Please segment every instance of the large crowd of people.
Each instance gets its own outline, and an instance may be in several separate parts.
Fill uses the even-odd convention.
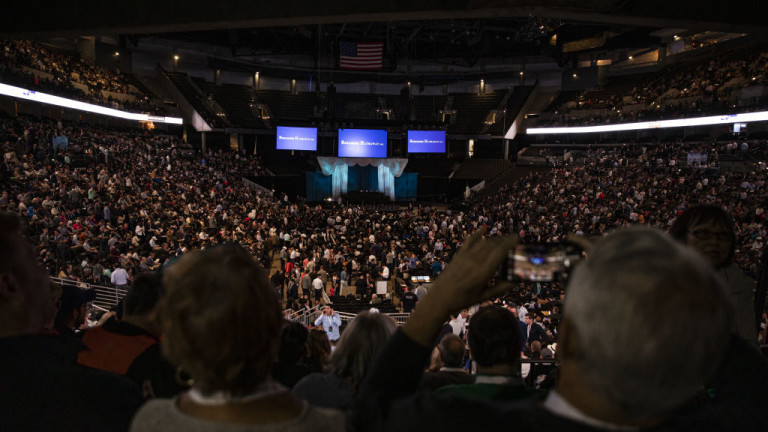
[[[37,42],[20,40],[0,40],[0,77],[4,83],[20,86],[29,89],[46,92],[60,96],[125,110],[158,114],[163,114],[162,105],[149,94],[145,93],[135,86],[135,81],[119,71],[97,66],[77,54],[49,47]],[[127,98],[118,99],[104,92],[116,93],[129,96]]]
[[[594,237],[617,227],[641,223],[667,230],[691,203],[717,204],[729,209],[734,216],[737,236],[735,261],[747,275],[757,279],[759,257],[765,245],[765,171],[741,173],[720,169],[718,158],[733,151],[727,143],[679,143],[591,150],[581,153],[581,162],[565,161],[561,166],[522,178],[464,210],[429,207],[315,205],[278,196],[272,197],[248,188],[241,176],[265,174],[257,157],[228,152],[189,155],[178,138],[135,131],[110,131],[84,126],[16,118],[0,122],[4,158],[0,172],[6,184],[0,198],[1,208],[16,211],[28,221],[29,233],[52,276],[97,285],[126,285],[124,277],[116,283],[112,274],[119,269],[130,276],[163,266],[186,251],[234,241],[249,248],[272,273],[272,281],[287,300],[286,307],[296,311],[323,298],[311,285],[318,277],[329,294],[357,294],[364,303],[372,301],[376,280],[396,280],[390,285],[399,298],[412,275],[438,276],[465,236],[480,226],[487,226],[493,234],[516,234],[525,242],[539,243],[564,241],[569,233]],[[53,150],[49,143],[54,136],[67,136],[71,142],[67,148]],[[82,168],[72,166],[77,154],[85,158]],[[529,295],[542,287],[523,286],[523,295]],[[280,266],[272,266],[273,253],[280,258]],[[751,150],[759,153],[764,143],[756,143]],[[530,301],[531,297],[521,297],[516,302]]]
[[[590,97],[590,92],[574,101],[564,101],[556,106],[550,107],[549,119],[539,123],[554,126],[571,126],[646,121],[733,113],[765,109],[764,89],[759,94],[740,99],[742,89],[754,86],[765,86],[768,80],[765,70],[768,65],[768,52],[759,52],[737,59],[728,56],[703,62],[698,61],[672,66],[653,75],[645,81],[624,92],[597,92],[595,97]],[[579,111],[590,111],[588,116]]]
[[[18,117],[0,119],[0,430],[243,430],[421,430],[500,429],[509,425],[566,430],[764,430],[768,365],[757,349],[765,305],[755,303],[754,288],[768,231],[765,222],[767,170],[733,171],[720,166],[721,157],[744,150],[727,142],[663,143],[586,150],[552,168],[514,180],[494,194],[458,206],[318,204],[249,186],[243,177],[269,175],[257,156],[234,151],[193,151],[178,137],[145,130],[120,130]],[[566,282],[504,281],[496,273],[516,244],[560,243],[574,240],[587,253]],[[95,322],[92,285],[127,290],[124,302]],[[368,309],[344,324],[329,302],[346,293]],[[393,299],[410,317],[403,328],[377,308]],[[71,74],[53,52],[38,69],[54,74]],[[325,303],[310,329],[289,319]],[[121,90],[116,82],[83,73],[89,84],[110,91]],[[3,51],[23,60],[24,43]],[[765,156],[765,142],[753,142],[748,151]],[[430,276],[431,285],[411,283],[411,276]],[[376,281],[387,281],[384,300],[377,296]]]

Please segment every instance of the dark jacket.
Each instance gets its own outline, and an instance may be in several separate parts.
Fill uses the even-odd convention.
[[[398,331],[378,358],[359,391],[353,408],[350,412],[349,421],[359,431],[425,431],[508,430],[511,424],[520,430],[536,430],[582,432],[595,432],[603,430],[550,413],[536,400],[501,403],[452,395],[436,395],[427,391],[419,391],[418,384],[431,350],[411,341],[402,331]],[[670,415],[664,423],[646,431],[720,431],[763,430],[768,415],[764,409],[767,393],[760,387],[768,375],[764,360],[754,351],[742,350],[743,358],[737,361],[740,366],[752,368],[745,378],[759,378],[754,385],[731,376],[728,383],[721,382],[717,387],[720,396],[693,406],[689,405]],[[740,370],[733,370],[731,375],[741,375]]]
[[[87,348],[78,353],[78,364],[93,368],[124,375],[141,386],[147,381],[151,382],[153,394],[158,397],[172,397],[186,388],[177,383],[175,377],[175,368],[162,357],[160,344],[158,339],[141,328],[126,322],[110,318],[103,326],[89,329],[82,333],[81,340]]]
[[[143,401],[140,389],[135,383],[118,375],[86,368],[76,364],[70,342],[58,336],[43,336],[34,335],[0,338],[0,430],[5,432],[20,431],[124,431],[128,429],[131,419]]]

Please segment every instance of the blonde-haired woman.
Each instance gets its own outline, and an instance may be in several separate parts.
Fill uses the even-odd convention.
[[[284,387],[271,379],[270,370],[275,360],[282,320],[278,300],[263,270],[246,250],[238,246],[228,245],[186,254],[164,272],[163,281],[166,293],[163,321],[163,352],[169,360],[179,366],[179,378],[189,380],[192,389],[171,400],[158,399],[148,402],[135,417],[131,430],[138,432],[147,431],[197,430],[241,431],[245,425],[251,431],[278,431],[343,430],[345,425],[342,412],[313,407],[295,397]]]

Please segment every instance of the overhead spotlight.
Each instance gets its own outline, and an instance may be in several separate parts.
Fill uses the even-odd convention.
[[[118,56],[120,55],[119,51],[115,51],[114,54],[114,56]]]
[[[519,75],[523,76],[521,75],[524,75],[524,73],[525,72],[521,71],[520,70]]]
[[[680,36],[679,35],[675,35],[674,34],[673,39],[676,41],[680,40]]]
[[[575,72],[572,76],[574,78],[578,78],[578,76]]]
[[[175,60],[179,60],[180,56],[179,58],[179,54],[178,56],[177,54],[173,56],[174,61]]]
[[[628,60],[633,60],[633,56],[629,55],[631,56],[628,56]]]

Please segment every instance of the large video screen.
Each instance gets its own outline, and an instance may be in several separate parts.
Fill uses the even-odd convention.
[[[339,129],[339,142],[338,157],[383,158],[387,158],[387,132],[383,130],[349,129]]]
[[[413,130],[408,130],[408,140],[407,153],[446,153],[446,135],[445,131],[435,131]]]
[[[317,151],[317,128],[295,127],[288,127],[278,126],[277,129],[276,150],[296,150]]]

